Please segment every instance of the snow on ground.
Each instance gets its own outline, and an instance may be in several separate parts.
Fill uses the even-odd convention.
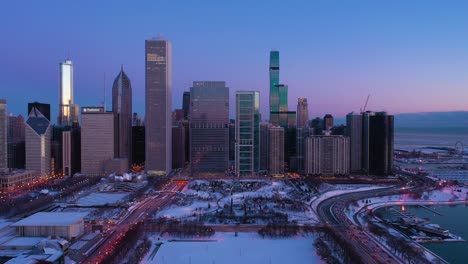
[[[92,193],[88,195],[81,198],[77,201],[77,204],[84,206],[98,206],[108,204],[112,204],[117,203],[125,199],[128,195],[128,193]]]
[[[157,217],[177,218],[181,218],[191,216],[193,215],[197,208],[202,208],[204,211],[209,209],[208,208],[208,204],[211,204],[212,211],[216,206],[216,203],[212,202],[201,202],[197,201],[192,203],[188,205],[183,206],[173,205],[170,207],[157,213]]]
[[[156,253],[154,244],[147,255],[141,263],[176,264],[209,264],[213,263],[232,264],[277,264],[292,263],[297,264],[324,263],[317,254],[313,244],[314,238],[311,236],[299,236],[287,239],[263,239],[256,233],[239,233],[237,238],[233,233],[217,233],[212,237],[206,239],[215,241],[204,242],[199,240],[191,242],[169,242],[168,240],[154,241],[163,243]]]
[[[371,190],[383,188],[388,188],[389,186],[372,185],[370,186],[364,187],[361,185],[353,187],[345,188],[344,188],[336,190],[326,191],[328,192],[323,193],[314,200],[312,201],[311,206],[315,212],[317,209],[318,204],[326,199],[343,194],[348,193],[358,192]]]
[[[464,201],[468,199],[468,187],[458,187],[445,187],[441,189],[427,192],[423,193],[420,198],[407,194],[379,197],[369,198],[370,202],[367,206],[370,209],[377,208],[377,207],[394,205],[403,204],[431,204]],[[349,206],[349,210],[347,213],[348,217],[352,218],[355,213],[366,205],[366,200],[360,200],[356,203]],[[460,189],[460,192],[456,191]]]

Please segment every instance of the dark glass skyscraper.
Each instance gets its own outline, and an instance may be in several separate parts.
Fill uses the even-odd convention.
[[[172,102],[172,51],[171,44],[168,40],[160,39],[152,39],[145,42],[145,67],[146,71],[145,78],[146,121],[145,119],[146,147],[146,170],[149,175],[164,175],[170,173],[172,166]]]
[[[0,168],[6,168],[8,163],[7,146],[7,104],[5,99],[0,99]]]
[[[184,119],[188,120],[188,117],[190,105],[190,93],[189,91],[185,91],[183,94],[183,105]]]
[[[189,116],[190,130],[190,151],[192,171],[193,174],[206,173],[223,173],[228,169],[229,153],[229,89],[223,81],[195,81],[190,89],[190,112]]]
[[[276,112],[280,111],[280,107],[279,106],[280,101],[279,86],[278,88],[279,82],[279,51],[271,51],[270,54],[269,76],[270,80],[270,112]],[[270,120],[272,119],[270,115]]]
[[[123,65],[117,77],[115,78],[112,89],[112,110],[114,114],[114,158],[127,158],[130,165],[132,161],[131,152],[132,134],[132,89],[130,80],[123,70]]]

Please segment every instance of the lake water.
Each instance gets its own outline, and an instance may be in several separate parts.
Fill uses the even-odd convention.
[[[431,208],[443,215],[441,216],[436,214],[424,208],[412,206],[406,206],[406,211],[421,218],[428,218],[431,223],[438,224],[441,228],[448,229],[451,233],[462,237],[463,239],[468,240],[468,226],[467,222],[468,216],[468,205],[462,205],[450,206],[444,205],[431,206]],[[423,243],[422,245],[441,257],[450,263],[468,263],[468,242],[455,242],[433,243]],[[378,210],[386,210],[384,207]]]

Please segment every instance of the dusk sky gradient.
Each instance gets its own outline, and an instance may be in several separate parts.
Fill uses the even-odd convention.
[[[155,1],[47,1],[3,1],[0,11],[0,98],[7,98],[9,112],[26,115],[27,102],[36,101],[50,103],[52,108],[52,122],[57,122],[59,63],[69,57],[74,61],[75,102],[81,106],[100,104],[103,99],[104,73],[106,74],[107,109],[110,109],[112,83],[122,64],[133,85],[133,110],[144,115],[144,40],[161,34],[173,43],[173,108],[181,108],[182,94],[196,80],[221,80],[226,82],[231,94],[231,117],[234,113],[233,96],[236,90],[260,90],[263,119],[267,118],[269,85],[268,78],[269,50],[280,50],[280,81],[289,86],[289,108],[295,111],[298,97],[308,97],[310,118],[330,113],[337,117],[360,109],[368,94],[372,95],[367,109],[385,110],[392,114],[410,112],[468,110],[468,1]]]

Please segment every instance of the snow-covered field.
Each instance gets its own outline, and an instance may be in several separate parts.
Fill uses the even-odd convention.
[[[141,263],[174,264],[236,264],[240,263],[245,264],[283,264],[287,263],[302,264],[324,263],[317,254],[313,244],[314,238],[311,236],[302,236],[286,239],[264,239],[255,233],[240,233],[237,237],[232,233],[217,233],[207,240],[213,240],[215,241],[203,242],[171,242],[166,238],[156,242],[161,242],[163,243],[156,253],[154,244],[147,255]]]
[[[108,204],[113,204],[121,201],[125,199],[128,195],[128,193],[91,193],[91,194],[81,198],[77,201],[77,204],[84,206],[98,206]]]

